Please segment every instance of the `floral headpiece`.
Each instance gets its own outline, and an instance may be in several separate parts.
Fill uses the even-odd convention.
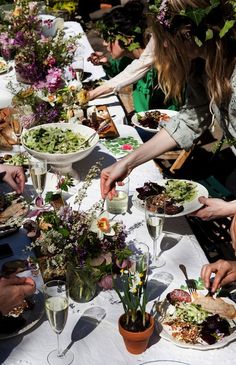
[[[168,0],[155,0],[155,4],[151,5],[149,9],[151,13],[154,17],[157,22],[162,25],[165,30],[169,31],[173,31],[175,27],[174,26],[176,17],[181,17],[189,20],[195,27],[194,38],[196,43],[200,46],[206,41],[218,36],[221,38],[225,36],[228,31],[235,26],[236,22],[236,4],[235,0],[228,0],[228,4],[232,6],[232,12],[227,13],[227,17],[223,26],[219,32],[211,28],[207,23],[207,18],[210,13],[219,6],[221,5],[221,0],[211,0],[209,6],[204,9],[202,8],[193,8],[189,6],[184,10],[182,10],[178,13],[172,11],[170,10]],[[205,27],[205,32],[203,35],[203,30]]]
[[[116,40],[122,41],[124,48],[131,52],[135,49],[141,48],[141,47],[140,43],[135,41],[136,36],[140,36],[142,33],[141,27],[137,26],[132,30],[132,34],[131,35],[127,35],[119,31],[116,25],[112,26],[107,26],[103,21],[99,21],[96,23],[96,27],[98,30],[102,35],[103,39],[107,42],[113,42]]]

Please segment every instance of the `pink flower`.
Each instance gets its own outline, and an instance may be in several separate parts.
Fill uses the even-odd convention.
[[[56,62],[55,58],[51,55],[49,55],[45,61],[44,63],[50,67],[54,66],[56,63]]]
[[[121,149],[124,150],[133,150],[133,146],[129,144],[125,144],[121,146]]]
[[[112,275],[107,275],[103,277],[102,278],[98,283],[99,287],[106,290],[109,290],[113,288],[113,282]]]
[[[116,261],[116,265],[121,269],[124,269],[128,267],[128,260],[127,259],[123,260],[120,262],[119,262],[118,258]]]

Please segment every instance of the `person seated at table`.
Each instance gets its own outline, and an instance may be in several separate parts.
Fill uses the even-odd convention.
[[[0,182],[2,181],[8,183],[9,186],[13,189],[19,194],[23,192],[25,184],[25,176],[23,168],[19,166],[12,166],[4,164],[0,164]]]
[[[201,277],[203,280],[206,288],[211,290],[211,293],[215,293],[219,288],[223,286],[231,283],[236,280],[236,261],[224,260],[219,260],[213,263],[204,265],[201,270]],[[214,279],[211,284],[211,282],[210,278],[213,272],[215,275]]]
[[[35,283],[33,279],[24,277],[20,278],[15,276],[10,277],[12,278],[0,278],[0,314],[4,315],[14,308],[22,303],[26,296],[32,295],[35,291]],[[24,188],[25,182],[25,177],[23,168],[19,166],[13,166],[0,164],[0,181],[3,181],[9,184],[18,194],[22,193]]]
[[[119,74],[127,65],[131,63],[133,59],[137,59],[141,56],[145,49],[145,36],[147,28],[147,19],[144,13],[144,6],[142,2],[138,0],[133,0],[118,8],[114,9],[103,17],[100,27],[104,43],[111,54],[110,58],[105,57],[103,53],[97,52],[93,53],[88,59],[95,65],[103,65],[107,75],[112,76]],[[144,111],[156,108],[166,108],[176,109],[179,107],[171,100],[165,102],[165,95],[158,86],[157,73],[155,68],[151,67],[142,78],[137,83],[133,85],[133,96],[134,108],[136,112]],[[96,89],[89,94],[92,99],[97,93]]]
[[[209,220],[232,216],[236,214],[236,200],[230,201],[226,201],[222,199],[216,198],[208,198],[203,196],[198,198],[199,202],[203,205],[203,207],[195,212],[194,212],[189,215],[194,216],[200,218],[203,220]]]
[[[115,194],[114,187],[116,182],[120,182],[137,166],[178,146],[183,149],[188,150],[211,124],[213,115],[220,125],[226,139],[234,141],[236,134],[236,120],[235,116],[236,104],[236,30],[235,11],[231,2],[221,1],[213,6],[210,0],[167,0],[156,6],[156,10],[153,14],[154,18],[153,31],[156,49],[158,53],[158,58],[156,62],[160,87],[164,90],[167,98],[177,98],[184,86],[186,85],[186,104],[176,116],[172,117],[170,121],[164,123],[161,129],[154,137],[134,151],[114,164],[101,171],[101,194],[104,199],[108,194],[110,198]],[[202,18],[196,18],[200,11]]]

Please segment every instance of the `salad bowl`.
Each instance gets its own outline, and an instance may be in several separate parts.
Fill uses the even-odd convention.
[[[73,171],[72,164],[85,158],[91,153],[99,141],[99,137],[97,133],[94,133],[94,129],[83,125],[71,123],[48,123],[28,129],[23,131],[21,139],[22,144],[26,151],[32,156],[37,159],[46,160],[53,170],[62,173],[70,173]],[[69,135],[68,137],[67,133],[70,133],[78,135],[78,145],[73,142],[75,140]],[[57,142],[64,136],[65,140],[64,144]],[[41,138],[39,137],[41,132],[45,132],[46,129],[46,133]],[[59,138],[57,131],[62,132]],[[88,143],[83,142],[89,139]],[[71,153],[70,146],[73,151]],[[93,135],[93,138],[88,138]]]

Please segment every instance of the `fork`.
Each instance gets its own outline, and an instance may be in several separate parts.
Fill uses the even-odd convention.
[[[187,270],[186,269],[185,265],[181,264],[180,263],[179,267],[181,271],[182,271],[184,275],[186,280],[185,280],[190,294],[193,294],[191,293],[196,292],[196,284],[195,280],[191,279],[188,278]]]

